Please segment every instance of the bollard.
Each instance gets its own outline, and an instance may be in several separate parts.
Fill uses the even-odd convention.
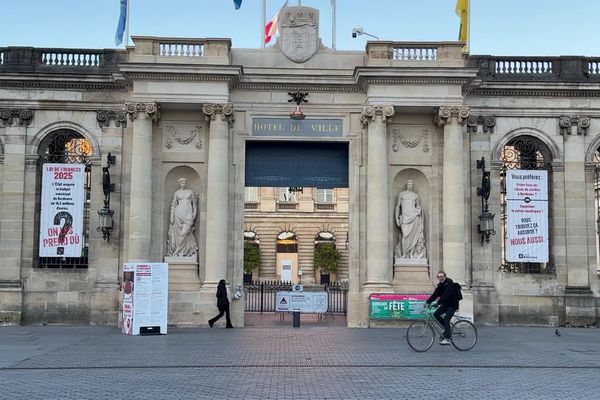
[[[293,316],[293,327],[300,327],[300,310],[293,310],[292,314]]]

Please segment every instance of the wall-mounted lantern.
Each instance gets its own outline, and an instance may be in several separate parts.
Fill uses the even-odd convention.
[[[490,178],[490,172],[485,170],[485,159],[483,156],[481,160],[477,160],[477,169],[482,169],[482,186],[477,188],[477,195],[481,197],[482,211],[479,216],[480,222],[478,225],[478,232],[481,237],[481,244],[483,247],[484,239],[488,244],[490,241],[490,236],[496,234],[494,227],[494,219],[495,215],[489,211],[488,201],[491,187]]]
[[[116,164],[116,156],[112,156],[109,152],[107,158],[107,166],[102,168],[102,185],[104,197],[104,205],[102,209],[98,210],[99,222],[97,229],[98,232],[102,232],[104,240],[110,241],[110,237],[113,227],[114,222],[113,220],[114,210],[110,210],[110,193],[115,191],[115,185],[111,183],[110,178],[109,166]]]

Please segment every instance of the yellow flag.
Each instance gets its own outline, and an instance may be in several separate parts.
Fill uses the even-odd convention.
[[[468,24],[469,14],[469,0],[457,0],[455,11],[460,18],[460,24],[459,35],[458,40],[465,42],[465,46],[462,50],[467,51],[468,49],[468,36],[469,34],[468,29],[469,22]]]

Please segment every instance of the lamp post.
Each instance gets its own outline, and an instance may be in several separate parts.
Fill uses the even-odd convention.
[[[481,245],[483,246],[485,240],[488,244],[490,241],[490,236],[496,234],[494,227],[494,219],[495,215],[489,211],[489,206],[488,201],[491,187],[490,178],[490,172],[485,170],[485,159],[483,156],[481,160],[477,160],[477,169],[482,169],[482,186],[477,188],[477,195],[481,197],[482,211],[479,216],[480,224],[478,224],[478,232],[481,237]]]

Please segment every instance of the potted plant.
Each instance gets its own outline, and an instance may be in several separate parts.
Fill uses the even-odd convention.
[[[341,255],[333,242],[329,243],[318,243],[315,245],[314,258],[314,263],[315,269],[321,270],[321,284],[329,284],[331,280],[331,275],[336,273]]]
[[[261,263],[260,254],[260,249],[258,243],[250,241],[244,241],[244,283],[251,283],[253,279],[252,278],[252,273],[259,267]]]

